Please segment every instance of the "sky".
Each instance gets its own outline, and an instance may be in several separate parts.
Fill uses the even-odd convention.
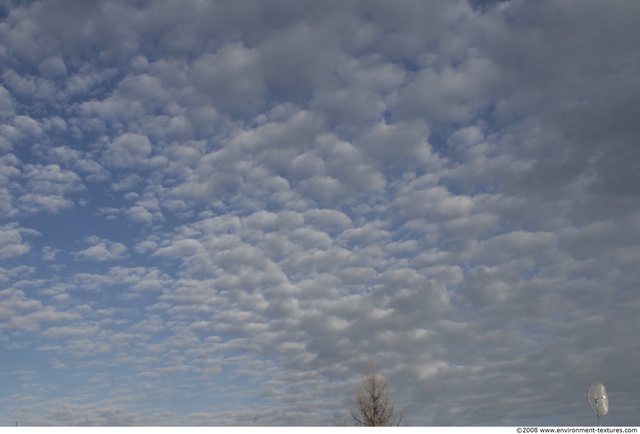
[[[587,401],[588,386],[597,379],[607,386],[611,408],[602,425],[639,425],[640,283],[640,2],[630,0],[500,1],[277,0],[255,1],[0,1],[0,425],[259,425],[332,425],[346,422],[355,387],[372,360],[386,376],[397,408],[408,425],[597,425]]]

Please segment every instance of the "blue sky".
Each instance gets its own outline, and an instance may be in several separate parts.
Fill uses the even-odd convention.
[[[428,1],[287,1],[181,2],[161,1],[2,1],[0,5],[0,425],[46,425],[330,425],[345,418],[358,380],[373,359],[389,380],[393,397],[409,425],[588,425],[597,423],[585,397],[592,380],[606,384],[612,407],[603,424],[639,425],[638,363],[640,227],[639,4],[634,1]]]

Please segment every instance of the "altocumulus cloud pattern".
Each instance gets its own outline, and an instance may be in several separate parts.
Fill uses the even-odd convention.
[[[596,423],[585,394],[594,379],[605,382],[612,402],[607,424],[639,424],[640,234],[640,3],[633,1],[355,1],[4,1],[0,2],[0,425],[111,425],[331,425],[347,407],[355,386],[372,359],[386,375],[396,404],[410,425],[583,425]]]

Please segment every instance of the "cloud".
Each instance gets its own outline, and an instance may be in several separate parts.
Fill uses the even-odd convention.
[[[636,425],[638,346],[631,331],[637,329],[639,166],[637,139],[638,6],[634,3],[478,1],[334,2],[283,1],[278,7],[261,2],[135,3],[112,0],[88,4],[35,2],[6,5],[0,35],[0,57],[3,67],[0,97],[0,336],[8,357],[0,372],[8,398],[2,413],[27,424],[80,425],[105,424],[331,425],[372,358],[388,376],[398,405],[411,425],[501,425],[588,424],[594,420],[584,400],[576,400],[594,379],[602,380],[617,398],[608,419],[612,425]]]
[[[57,193],[61,193],[73,188],[78,188],[74,186],[80,178],[72,172],[63,170],[58,165],[49,165],[45,166],[37,165],[27,165],[26,167],[28,180],[31,184],[31,188],[41,191]]]
[[[59,56],[55,56],[45,60],[41,62],[38,66],[40,73],[46,76],[58,77],[67,76],[67,69],[63,58]]]
[[[83,260],[88,260],[101,262],[121,259],[125,257],[125,254],[128,250],[126,246],[120,243],[104,239],[97,236],[91,236],[86,239],[86,242],[93,245],[83,250],[77,251],[72,253],[75,258]]]
[[[436,121],[464,121],[471,118],[490,101],[490,96],[498,85],[501,71],[487,59],[479,56],[474,56],[474,51],[469,50],[470,56],[454,68],[438,66],[436,70],[426,67],[416,73],[412,80],[408,81],[400,92],[397,102],[397,108],[400,113],[408,117],[425,116]]]
[[[80,178],[75,172],[63,169],[57,164],[44,165],[38,164],[27,164],[22,167],[19,160],[14,157],[6,160],[13,166],[4,165],[5,182],[9,182],[10,177],[18,180],[19,184],[13,183],[9,184],[10,188],[7,192],[7,202],[6,207],[12,213],[20,212],[31,214],[43,211],[55,214],[73,206],[73,201],[64,196],[80,191],[84,188]]]
[[[36,231],[19,227],[17,224],[1,225],[2,230],[0,233],[0,259],[7,259],[23,255],[29,252],[31,248],[29,244],[23,241],[22,234],[31,235],[38,235],[40,234]]]
[[[146,159],[150,154],[152,150],[152,146],[148,138],[142,135],[133,133],[126,133],[119,137],[109,144],[106,152],[105,161],[112,166],[119,168],[140,166],[146,164]]]
[[[4,118],[12,117],[15,113],[13,105],[13,99],[10,92],[3,86],[0,86],[0,115]]]
[[[30,297],[23,291],[15,288],[10,287],[0,291],[0,315],[3,319],[3,325],[0,329],[0,333],[4,334],[8,332],[14,333],[16,329],[20,332],[27,333],[37,332],[44,324],[65,322],[79,319],[79,315],[76,313],[59,309],[51,305],[45,305],[40,301]]]
[[[260,108],[265,90],[262,77],[256,67],[256,50],[249,49],[240,44],[230,44],[222,47],[214,54],[204,54],[190,64],[190,77],[197,92],[208,96],[216,109],[233,114],[251,114]]]

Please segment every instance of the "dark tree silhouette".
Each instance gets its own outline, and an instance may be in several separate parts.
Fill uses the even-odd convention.
[[[393,401],[390,395],[388,388],[387,380],[372,361],[364,377],[358,385],[355,394],[355,401],[351,406],[351,415],[356,425],[363,426],[396,426],[400,425],[402,418],[402,414],[396,415]]]

